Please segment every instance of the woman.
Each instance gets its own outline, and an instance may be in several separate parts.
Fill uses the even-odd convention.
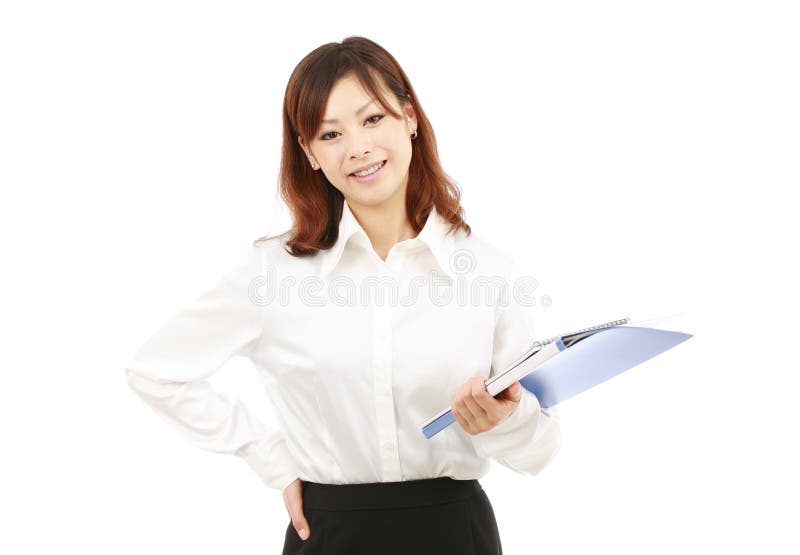
[[[431,126],[404,71],[386,50],[363,36],[317,47],[298,64],[286,85],[280,191],[293,216],[292,230],[254,242],[248,259],[150,338],[127,366],[128,384],[149,404],[199,448],[242,456],[269,487],[280,490],[290,518],[283,545],[283,554],[503,553],[491,503],[477,480],[488,472],[490,457],[518,473],[537,474],[559,451],[559,425],[554,409],[541,409],[535,396],[516,383],[494,398],[485,391],[485,380],[525,351],[534,337],[530,311],[510,289],[518,275],[515,261],[508,254],[472,233],[462,216],[459,190],[441,168]],[[206,379],[235,354],[251,357],[264,383],[280,425],[266,427],[240,401],[217,394]],[[449,405],[458,423],[428,439],[421,433],[420,424]],[[498,279],[502,287],[477,298],[476,287]],[[390,302],[373,299],[376,282],[391,292]]]

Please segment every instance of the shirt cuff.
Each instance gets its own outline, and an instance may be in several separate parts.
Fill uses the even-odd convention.
[[[277,442],[272,439],[264,439],[249,443],[238,450],[235,454],[245,460],[248,464],[269,488],[276,489],[282,492],[289,485],[299,477],[297,470],[290,453],[286,445],[285,440],[281,439]]]
[[[490,430],[471,436],[476,453],[483,458],[500,458],[516,449],[520,448],[533,441],[540,418],[541,410],[537,397],[523,387],[519,404],[511,415]]]

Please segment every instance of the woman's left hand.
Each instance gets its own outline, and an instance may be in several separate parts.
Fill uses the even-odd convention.
[[[451,410],[455,419],[468,434],[473,435],[490,430],[511,415],[519,404],[522,393],[522,387],[518,380],[493,398],[486,390],[485,385],[487,376],[473,376],[468,381],[461,385],[451,400]]]

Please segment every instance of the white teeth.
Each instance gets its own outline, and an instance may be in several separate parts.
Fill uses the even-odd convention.
[[[372,174],[381,168],[383,164],[383,162],[379,162],[381,163],[378,163],[372,167],[366,170],[358,172],[355,172],[354,175],[361,177]]]

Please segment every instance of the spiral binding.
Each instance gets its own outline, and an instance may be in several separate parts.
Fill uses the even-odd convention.
[[[601,329],[613,327],[620,325],[626,324],[630,322],[630,318],[624,318],[622,319],[616,320],[576,331],[556,336],[543,340],[539,340],[532,343],[529,350],[539,347],[542,347],[559,339]]]

